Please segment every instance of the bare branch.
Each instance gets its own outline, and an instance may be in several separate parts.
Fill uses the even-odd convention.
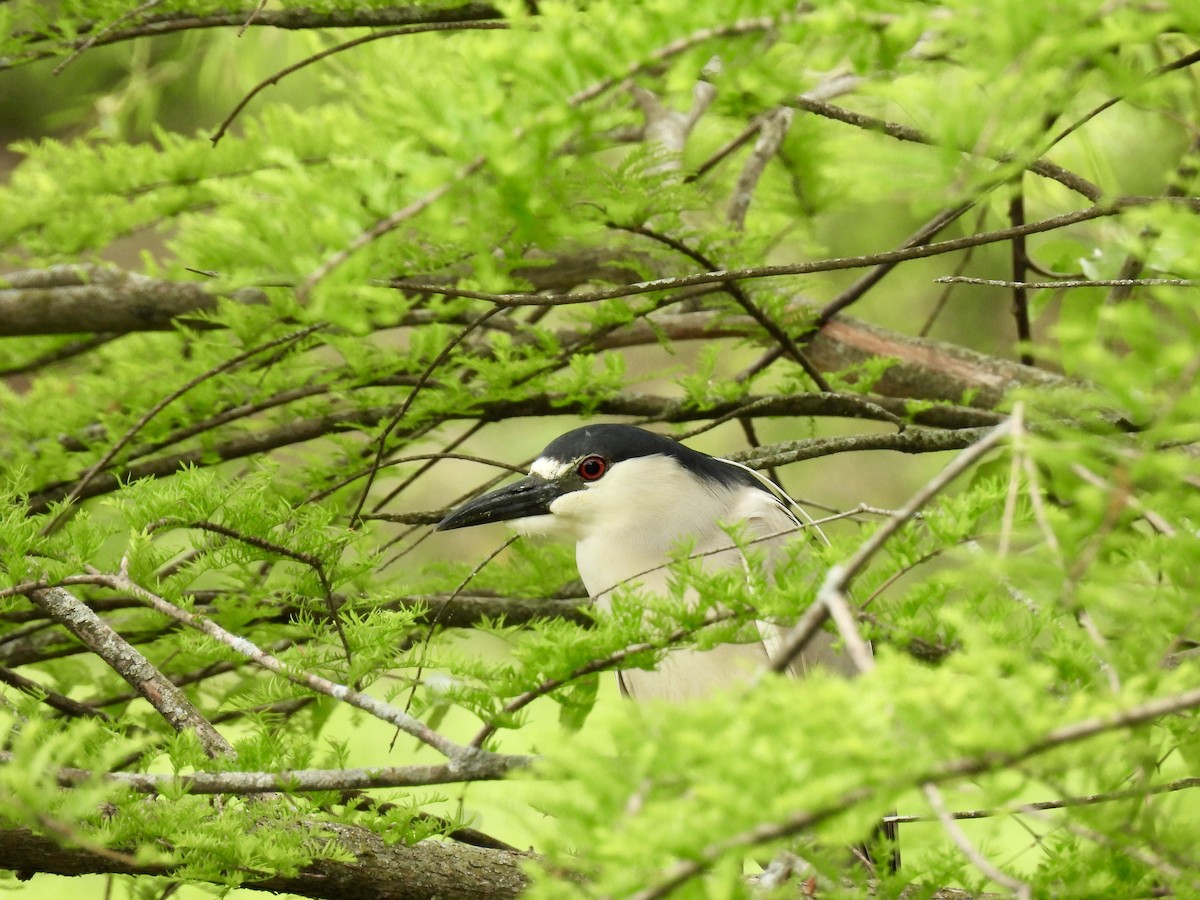
[[[1183,790],[1200,788],[1200,777],[1189,777],[1162,784],[1096,794],[1066,797],[1055,800],[1016,804],[994,809],[982,809],[950,812],[955,820],[969,820],[1011,815],[1029,811],[1044,811],[1135,799]],[[885,817],[885,822],[900,824],[933,821],[935,817],[915,815],[892,815]]]
[[[778,342],[780,349],[788,354],[809,376],[821,392],[830,393],[832,388],[787,332],[756,305],[746,291],[734,280],[721,285],[747,314]],[[715,262],[682,241],[640,225],[625,226],[609,222],[609,226],[648,237],[670,247],[701,265],[708,271],[720,268]]]
[[[296,295],[299,302],[304,303],[315,287],[334,270],[342,265],[356,252],[420,213],[482,167],[486,160],[485,156],[478,156],[458,171],[452,178],[400,209],[379,220],[368,229],[358,235],[343,248],[330,256],[297,287]]]
[[[1030,885],[1002,871],[995,866],[974,846],[945,806],[941,793],[935,785],[927,783],[922,786],[922,791],[934,812],[937,819],[955,844],[975,867],[988,878],[1012,891],[1019,900],[1031,900],[1032,896]]]
[[[588,675],[616,668],[631,657],[643,653],[662,649],[681,642],[704,628],[726,621],[734,616],[732,610],[712,615],[708,620],[698,626],[679,628],[659,642],[645,642],[625,647],[601,659],[593,660],[562,677],[546,679],[535,687],[517,696],[507,703],[501,711],[500,716],[510,717],[537,699],[550,693],[565,685]],[[480,747],[500,728],[497,717],[484,725],[470,741],[471,746]]]
[[[58,75],[72,62],[88,49],[92,47],[107,34],[113,31],[124,22],[137,18],[163,1],[161,0],[146,0],[142,4],[125,12],[112,22],[97,30],[72,53],[54,68],[53,74]]]
[[[1024,287],[1013,287],[1012,309],[1016,327],[1017,340],[1021,343],[1020,358],[1022,363],[1031,366],[1035,363],[1031,349],[1027,345],[1032,339],[1027,293]],[[1018,284],[1025,279],[1029,264],[1025,235],[1012,240],[1010,251],[1013,281]],[[1026,221],[1025,216],[1024,191],[1021,174],[1015,180],[1012,194],[1009,204],[1009,221],[1014,226],[1022,225]]]
[[[859,127],[865,130],[877,131],[899,140],[935,146],[934,140],[917,129],[848,110],[806,95],[800,95],[787,102],[792,105],[809,112]],[[1030,172],[1058,182],[1096,204],[1105,194],[1098,186],[1076,174],[1044,159],[1035,159],[1023,164]],[[1002,154],[988,157],[1004,164],[1016,161],[1012,155]],[[964,152],[974,152],[969,148],[962,148]]]
[[[127,445],[143,427],[171,403],[192,389],[224,372],[237,367],[249,359],[270,349],[295,343],[325,326],[318,323],[253,347],[225,361],[194,377],[150,407],[105,454],[82,475],[66,498],[64,505],[68,507],[78,499],[93,477],[113,460],[123,447]],[[41,533],[49,534],[68,512],[64,509],[56,518],[44,526]]]
[[[933,283],[946,284],[959,284],[1029,290],[1050,290],[1109,287],[1118,288],[1126,288],[1148,286],[1166,286],[1191,288],[1200,287],[1200,281],[1185,279],[1158,278],[1102,279],[1091,280],[1085,279],[1067,279],[1059,281],[1028,282],[956,276],[944,276],[935,279]]]
[[[670,43],[629,66],[624,75],[608,77],[573,95],[568,101],[568,106],[577,107],[626,82],[641,72],[682,53],[700,44],[719,39],[757,33],[776,27],[779,20],[771,17],[760,17],[700,30]]]
[[[458,331],[443,347],[423,371],[396,413],[390,417],[378,439],[378,445],[373,463],[367,475],[367,481],[360,494],[359,499],[350,517],[351,523],[356,523],[365,505],[373,481],[384,461],[388,438],[404,418],[416,397],[418,392],[449,357],[453,350],[475,330],[500,310],[493,308],[480,315],[464,328]]]
[[[58,692],[51,690],[36,682],[6,667],[0,667],[0,681],[39,699],[50,707],[71,716],[93,717],[109,720],[109,715],[84,703],[79,702]]]
[[[404,711],[345,685],[336,683],[310,672],[293,669],[244,638],[229,632],[211,620],[186,611],[134,582],[123,571],[117,574],[93,573],[94,583],[133,594],[154,610],[174,620],[203,633],[229,647],[252,662],[294,683],[353,706],[395,726],[446,756],[454,767],[465,773],[496,764],[495,755],[456,744]],[[523,765],[528,761],[523,757],[506,756],[502,764],[511,768]]]
[[[246,772],[242,771],[177,773],[152,773],[101,772],[67,767],[50,773],[60,787],[72,787],[100,780],[146,794],[174,793],[179,792],[198,795],[252,796],[268,792],[303,793],[413,787],[504,779],[514,768],[503,757],[491,756],[466,769],[451,764],[296,770]],[[12,764],[16,757],[10,752],[0,751],[0,765]]]
[[[396,415],[392,408],[345,408],[312,418],[298,419],[273,429],[233,437],[207,448],[190,450],[125,466],[121,470],[93,475],[87,486],[77,492],[76,500],[118,491],[127,482],[143,478],[164,478],[190,467],[202,467],[264,453],[346,431],[370,428]],[[705,410],[682,407],[673,399],[643,395],[620,396],[596,403],[572,400],[551,394],[485,404],[474,414],[485,420],[523,416],[599,414],[639,417],[648,420],[681,422],[708,419],[738,410],[738,403],[724,403]],[[910,429],[902,435],[867,435],[797,443],[790,462],[853,449],[894,449],[909,453],[962,448],[965,433],[982,422],[995,422],[998,417],[988,412],[956,407],[934,408],[913,416],[916,421],[952,427],[969,426],[953,433],[940,436],[931,429]],[[855,395],[803,394],[751,400],[756,415],[831,415],[890,421],[889,416],[871,412],[873,405],[895,415],[905,415],[905,404],[873,396],[866,401]],[[28,499],[29,512],[43,512],[52,503],[72,493],[74,481],[33,490]],[[1046,382],[1061,383],[1061,379],[1047,374]],[[1001,382],[992,372],[991,385]],[[996,400],[1003,393],[995,389]]]
[[[742,231],[754,191],[764,172],[769,161],[776,155],[792,123],[794,111],[787,107],[782,107],[764,116],[758,128],[758,137],[751,155],[745,164],[734,188],[727,213],[727,219],[735,229]]]

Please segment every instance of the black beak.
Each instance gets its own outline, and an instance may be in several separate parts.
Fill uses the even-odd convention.
[[[436,530],[441,531],[495,522],[549,514],[552,501],[564,493],[561,484],[534,475],[488,493],[469,501],[449,514],[436,526]]]

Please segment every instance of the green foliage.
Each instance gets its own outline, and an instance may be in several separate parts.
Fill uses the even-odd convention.
[[[1027,237],[1036,269],[1095,278],[1199,278],[1194,134],[1196,87],[1188,72],[1160,68],[1195,53],[1196,3],[1110,4],[939,3],[619,2],[502,4],[507,29],[410,34],[365,43],[308,69],[302,89],[256,97],[214,147],[220,112],[184,134],[150,118],[195,80],[234,102],[277,67],[387,24],[394,3],[285,0],[261,14],[300,17],[308,35],[187,36],[185,49],[140,56],[151,40],[86,49],[71,67],[121,63],[127,75],[69,134],[12,141],[19,161],[0,187],[0,261],[20,311],[35,316],[65,285],[21,292],[22,271],[138,256],[160,297],[186,285],[223,298],[160,332],[104,323],[126,296],[82,281],[68,336],[59,321],[0,339],[0,668],[0,824],[166,866],[181,881],[229,886],[302,871],[316,859],[352,860],[333,829],[352,826],[410,845],[506,813],[501,838],[539,852],[531,896],[751,896],[744,869],[788,849],[805,859],[823,897],[868,895],[847,854],[887,812],[934,813],[923,784],[937,784],[948,807],[1004,813],[961,826],[985,858],[1042,897],[1118,897],[1195,892],[1198,817],[1192,789],[1151,793],[1198,772],[1196,703],[1121,719],[1195,688],[1200,323],[1193,286],[1034,291],[1032,342],[1016,351],[1007,291],[928,283],[939,274],[1007,277],[1008,253],[987,244],[889,268],[880,290],[856,280],[886,259],[848,259],[901,247],[933,215],[966,203],[973,208],[921,245],[1006,227],[1019,188],[1029,223],[1081,209],[1090,199],[1027,165],[1040,157],[1098,185],[1106,215]],[[903,419],[942,434],[1011,416],[1011,437],[891,534],[850,586],[877,666],[851,681],[820,672],[800,682],[765,674],[700,703],[641,706],[612,699],[612,668],[654,668],[670,650],[758,640],[757,621],[791,625],[813,606],[826,579],[886,526],[875,511],[828,520],[828,544],[799,539],[770,553],[730,530],[755,571],[711,571],[680,547],[665,598],[623,584],[606,614],[583,607],[571,546],[520,541],[484,564],[498,540],[427,534],[444,509],[525,464],[549,438],[584,419],[613,416],[678,432],[715,453],[812,436],[888,436]],[[371,791],[385,807],[356,806],[339,789],[210,799],[172,780],[152,799],[103,778],[101,773],[269,772],[442,764],[442,756],[342,701],[350,687],[404,711],[451,740],[499,754],[537,752],[531,775],[502,784],[502,802],[429,786]],[[43,53],[63,60],[86,37],[229,8],[226,2],[0,2],[0,82]],[[59,584],[85,601],[223,733],[237,755],[214,753],[190,728],[176,733],[149,701],[28,599],[29,587]],[[943,464],[888,455],[817,460],[781,470],[786,483],[821,505],[900,505]],[[904,870],[880,877],[874,896],[897,896],[909,882],[997,889],[938,825],[903,828]],[[809,91],[854,112],[920,129],[921,143],[802,111],[755,180],[751,123]],[[850,312],[903,332],[810,335],[826,301],[856,298]],[[854,418],[812,414],[813,377],[761,318],[801,345]],[[246,662],[245,648],[164,617],[168,603],[272,654],[290,678]],[[1148,794],[1033,814],[1028,801],[1124,791]],[[745,267],[762,276],[681,288],[672,279]],[[1032,352],[1040,373],[957,352],[952,343],[997,357]],[[729,203],[744,178],[753,199],[744,224],[729,220]],[[821,270],[795,277],[761,267],[824,260]],[[618,297],[587,299],[587,291],[661,280]],[[678,143],[662,137],[692,109],[696,126]],[[404,9],[444,24],[447,3]],[[305,676],[345,686],[322,694]]]

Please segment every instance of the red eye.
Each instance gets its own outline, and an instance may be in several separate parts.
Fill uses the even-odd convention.
[[[607,462],[601,457],[592,455],[586,458],[580,462],[577,468],[577,472],[584,481],[593,481],[597,480],[603,476],[607,469]]]

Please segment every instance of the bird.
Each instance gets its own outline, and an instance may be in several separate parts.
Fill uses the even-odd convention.
[[[666,593],[672,561],[684,546],[710,571],[751,564],[732,541],[727,528],[740,528],[743,536],[766,547],[764,565],[802,528],[824,540],[819,528],[779,486],[746,465],[697,451],[665,435],[624,424],[590,424],[571,430],[550,442],[532,463],[527,477],[470,500],[449,513],[435,527],[442,531],[505,521],[523,536],[564,537],[575,542],[576,564],[584,586],[599,609],[609,612],[616,588],[638,585],[646,596]],[[627,669],[616,672],[621,692],[639,702],[657,701],[680,702],[707,696],[759,674],[783,647],[785,627],[759,620],[757,641],[721,645],[702,651],[685,648],[671,649],[653,670]],[[834,635],[820,631],[787,667],[798,678],[817,665],[849,677],[857,672],[850,658],[835,646]],[[890,842],[888,871],[897,872],[900,860],[894,822],[877,828]],[[875,866],[865,845],[854,848],[854,855],[873,870]]]
[[[610,611],[615,588],[638,585],[646,596],[666,593],[671,562],[686,545],[708,571],[749,564],[730,538],[728,527],[740,527],[745,539],[761,541],[767,562],[810,520],[781,488],[748,466],[697,451],[664,435],[626,424],[590,424],[571,430],[552,441],[533,461],[528,477],[468,501],[437,523],[439,532],[494,522],[507,522],[523,536],[555,536],[575,541],[577,568],[586,590],[601,611]],[[743,644],[723,644],[704,652],[682,648],[667,653],[655,670],[629,669],[617,672],[621,692],[637,700],[683,701],[703,697],[762,671],[781,647],[785,628],[763,621],[757,623],[759,640]],[[850,659],[834,648],[834,636],[821,632],[789,666],[797,677],[816,664],[846,675],[855,673]]]

